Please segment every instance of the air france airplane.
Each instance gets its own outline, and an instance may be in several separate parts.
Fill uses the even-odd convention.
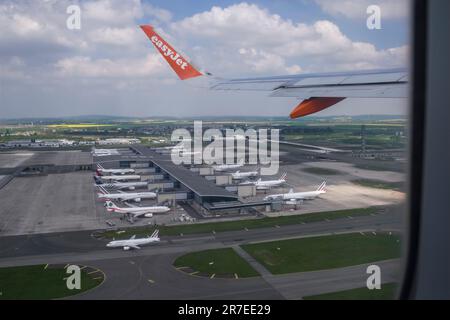
[[[99,177],[95,176],[94,175],[95,185],[95,186],[118,190],[134,190],[137,188],[144,188],[148,186],[148,182],[143,181],[135,182],[122,182],[104,183]]]
[[[136,202],[140,202],[143,199],[154,199],[157,197],[157,193],[153,192],[139,192],[127,193],[119,191],[118,193],[110,193],[103,188],[104,187],[99,186],[101,192],[98,193],[98,199],[108,201],[114,200],[123,201],[130,201],[132,200]]]
[[[244,172],[237,171],[237,172],[231,174],[234,180],[241,180],[247,178],[256,177],[259,175],[258,171]]]
[[[159,206],[141,207],[133,206],[129,204],[129,208],[123,207],[119,207],[111,201],[106,201],[106,207],[108,212],[115,212],[128,215],[132,218],[136,218],[142,216],[149,218],[153,217],[153,213],[165,213],[170,211],[170,208],[166,206]]]
[[[99,178],[103,181],[103,180],[114,181],[123,181],[136,180],[140,180],[142,176],[138,175],[111,175],[109,176],[96,176]]]
[[[103,168],[103,166],[99,164],[97,164],[97,169],[96,171],[99,176],[101,176],[105,174],[113,174],[111,175],[118,174],[123,175],[127,174],[131,174],[135,173],[135,170],[130,168],[120,169],[107,169]]]
[[[325,187],[326,189],[326,182],[324,181],[315,191],[303,192],[294,192],[292,188],[289,192],[289,193],[284,194],[280,194],[270,195],[264,198],[265,201],[280,200],[282,200],[291,203],[295,203],[300,200],[311,200],[316,198],[323,194],[327,193],[326,192]]]
[[[236,169],[243,167],[243,164],[225,164],[221,165],[214,165],[213,168],[216,171],[221,172]]]
[[[277,187],[282,185],[286,183],[287,173],[284,173],[280,178],[276,180],[272,180],[264,181],[261,179],[258,180],[253,182],[249,181],[241,183],[241,185],[255,185],[257,190],[268,190],[274,187]]]
[[[127,251],[131,249],[141,249],[140,245],[147,245],[145,244],[155,243],[160,241],[159,234],[159,230],[155,230],[152,235],[146,238],[136,239],[135,235],[130,238],[131,239],[125,240],[114,240],[108,243],[106,246],[110,248],[122,247],[124,249],[123,250]]]

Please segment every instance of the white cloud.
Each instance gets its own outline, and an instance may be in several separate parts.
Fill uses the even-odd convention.
[[[166,69],[163,65],[159,57],[155,54],[149,54],[141,59],[120,59],[116,60],[106,59],[93,59],[89,57],[78,56],[70,58],[66,58],[58,61],[55,65],[58,71],[58,75],[64,77],[68,76],[85,77],[123,77],[127,78],[140,77],[145,77],[164,74]]]
[[[333,0],[315,0],[318,5],[326,12],[334,16],[344,16],[353,19],[367,19],[367,8],[371,5],[378,5],[381,9],[382,18],[391,19],[395,19],[404,18],[409,16],[409,6],[412,0],[338,0],[340,1]]]
[[[312,24],[296,23],[288,19],[283,18],[253,4],[241,3],[224,8],[214,7],[208,11],[202,12],[171,24],[171,31],[180,38],[187,39],[191,42],[207,42],[210,48],[204,48],[196,51],[196,59],[209,64],[205,67],[215,67],[218,72],[241,74],[245,72],[264,73],[268,72],[283,73],[290,73],[296,70],[315,71],[325,71],[342,70],[346,68],[355,69],[377,68],[403,65],[407,64],[406,57],[406,51],[401,48],[394,48],[386,50],[379,50],[370,43],[351,41],[333,22],[325,20],[319,21]],[[221,61],[219,67],[216,61]]]
[[[381,50],[370,43],[353,41],[344,34],[335,23],[324,20],[306,24],[286,19],[254,4],[242,3],[225,7],[215,7],[177,21],[170,12],[138,0],[124,1],[120,0],[80,1],[82,18],[82,30],[73,31],[66,28],[67,7],[73,0],[35,1],[21,0],[0,2],[0,60],[2,88],[2,103],[13,112],[18,108],[28,115],[27,104],[34,104],[34,110],[71,114],[75,109],[82,113],[90,113],[103,105],[106,111],[135,108],[141,114],[157,113],[164,114],[196,114],[215,112],[219,109],[210,110],[212,105],[235,114],[251,113],[255,101],[259,108],[266,104],[271,115],[274,106],[281,108],[285,102],[260,96],[255,100],[235,95],[222,95],[217,99],[219,93],[192,89],[191,82],[180,82],[167,64],[138,27],[143,21],[153,24],[178,49],[184,49],[197,64],[220,76],[241,76],[287,74],[306,72],[363,69],[404,65],[408,55],[408,46],[402,46]],[[249,102],[248,109],[241,108],[245,101]],[[291,106],[287,104],[286,115]]]
[[[139,36],[142,36],[140,30],[136,27],[132,28],[128,27],[126,28],[102,28],[96,29],[89,33],[89,37],[94,43],[109,44],[121,46],[127,46],[135,44],[139,41]]]

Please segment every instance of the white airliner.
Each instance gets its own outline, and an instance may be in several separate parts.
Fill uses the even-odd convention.
[[[117,149],[99,149],[93,148],[92,152],[91,152],[93,156],[99,157],[108,156],[118,155],[120,154]]]
[[[132,218],[136,218],[142,216],[149,218],[153,217],[153,213],[165,213],[170,211],[170,208],[166,206],[157,206],[143,207],[131,206],[129,203],[129,207],[119,207],[111,201],[106,201],[105,205],[108,212],[114,212],[128,215]]]
[[[311,200],[316,198],[323,194],[327,193],[326,192],[325,187],[326,189],[326,182],[324,181],[317,189],[316,191],[302,192],[294,192],[292,188],[289,192],[289,193],[284,194],[280,194],[270,195],[264,198],[265,201],[280,200],[287,201],[285,202],[291,203],[295,203],[300,200]]]
[[[211,167],[216,171],[221,172],[236,169],[243,167],[243,164],[225,164],[221,165],[215,165]]]
[[[98,178],[99,178],[103,181],[107,180],[108,181],[125,181],[136,180],[140,180],[142,176],[138,175],[111,175],[109,176],[98,176]]]
[[[148,182],[143,181],[135,182],[122,182],[104,183],[99,177],[95,176],[94,175],[94,179],[96,183],[95,185],[98,187],[102,186],[102,187],[110,189],[121,190],[134,190],[137,188],[144,188],[148,186]]]
[[[130,201],[132,200],[136,202],[140,202],[143,199],[154,199],[157,197],[157,193],[153,192],[139,192],[127,193],[119,191],[119,193],[110,193],[103,188],[104,187],[99,186],[101,192],[96,194],[98,195],[98,199],[106,201],[116,200],[121,201]]]
[[[244,172],[237,171],[237,172],[231,174],[234,180],[240,180],[253,177],[257,177],[259,175],[258,171]]]
[[[264,181],[261,179],[256,180],[258,181],[249,181],[241,183],[241,185],[255,185],[257,190],[268,190],[274,187],[277,187],[282,185],[286,183],[286,181],[287,173],[283,173],[280,178],[276,180],[272,180]]]
[[[141,249],[140,245],[147,245],[145,244],[155,243],[160,241],[159,234],[159,230],[155,230],[152,235],[146,238],[144,238],[136,239],[135,235],[130,238],[131,239],[125,240],[114,240],[108,243],[106,246],[112,248],[121,247],[126,251],[132,249]]]
[[[110,175],[118,174],[123,175],[127,174],[131,174],[135,173],[135,170],[130,168],[118,169],[105,169],[101,164],[97,164],[97,169],[96,171],[99,176],[101,176],[105,174],[112,174]]]
[[[169,64],[181,80],[207,76],[211,81],[210,90],[262,91],[269,92],[271,97],[294,97],[303,101],[290,112],[290,117],[294,119],[317,113],[338,103],[347,98],[406,98],[408,94],[408,88],[409,74],[407,69],[402,68],[383,70],[371,70],[329,73],[303,74],[280,76],[249,78],[226,79],[222,77],[217,77],[206,71],[200,71],[160,36],[151,25],[142,25],[141,28],[161,55]]]

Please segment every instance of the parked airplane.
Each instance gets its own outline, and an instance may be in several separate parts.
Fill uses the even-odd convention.
[[[99,157],[106,156],[119,155],[119,153],[117,149],[99,149],[93,148],[91,153],[92,153],[93,156]]]
[[[289,203],[297,203],[297,201],[302,200],[311,200],[320,196],[321,195],[326,193],[326,182],[324,181],[317,189],[316,191],[302,192],[294,192],[292,188],[289,192],[289,193],[284,194],[280,194],[270,195],[264,198],[265,201],[280,200],[285,201]]]
[[[243,164],[225,164],[221,165],[216,165],[212,166],[214,170],[220,172],[236,169],[243,167]]]
[[[316,113],[332,106],[348,98],[406,98],[408,94],[408,81],[409,75],[407,69],[403,68],[384,70],[359,71],[328,73],[288,75],[284,76],[249,78],[233,79],[226,79],[214,76],[209,72],[197,70],[192,64],[161,37],[151,25],[142,25],[141,28],[155,47],[176,73],[181,80],[194,78],[206,75],[214,82],[210,85],[211,90],[263,91],[270,92],[272,97],[293,97],[303,100],[290,114],[291,119],[302,117]]]
[[[153,217],[153,213],[165,213],[170,211],[170,208],[166,206],[156,206],[144,207],[140,207],[129,205],[129,207],[119,207],[111,201],[106,201],[106,207],[108,212],[115,212],[128,215],[129,217],[134,218],[142,216],[149,218]]]
[[[152,235],[146,238],[144,238],[136,239],[135,235],[130,238],[131,239],[125,240],[114,240],[108,243],[106,246],[112,248],[118,247],[122,247],[124,249],[123,250],[127,251],[131,249],[141,249],[140,245],[144,245],[152,243],[159,242],[160,241],[159,234],[159,230],[155,230]]]
[[[259,175],[258,171],[244,172],[237,171],[237,172],[231,174],[234,180],[241,180],[247,178],[256,177]]]
[[[99,177],[102,181],[106,180],[111,181],[123,181],[136,180],[140,180],[142,176],[138,175],[111,175],[109,176],[97,176],[98,179]]]
[[[102,186],[102,187],[110,189],[121,190],[134,190],[137,188],[144,188],[148,186],[148,182],[143,181],[135,182],[122,182],[104,183],[98,176],[94,176],[95,184],[98,187]]]
[[[98,199],[107,201],[108,200],[128,201],[132,200],[136,202],[140,202],[143,199],[154,199],[157,197],[157,193],[153,192],[141,192],[127,193],[120,191],[118,192],[120,193],[110,193],[105,189],[101,186],[99,186],[101,192],[96,195],[98,195]]]
[[[120,174],[122,175],[135,173],[135,170],[130,168],[118,169],[105,169],[101,164],[97,164],[97,169],[96,171],[99,176],[101,176],[105,174],[105,173],[108,174],[114,175],[115,174]]]
[[[271,188],[280,186],[286,183],[286,181],[287,173],[283,173],[280,178],[276,180],[263,181],[262,179],[258,179],[257,181],[249,181],[241,183],[241,185],[255,185],[257,190],[266,190],[271,189]]]

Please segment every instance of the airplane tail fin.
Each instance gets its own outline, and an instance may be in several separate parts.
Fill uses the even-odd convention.
[[[97,164],[97,169],[104,169],[104,168],[101,164]]]
[[[326,181],[323,181],[325,182],[321,182],[323,183],[318,187],[316,191],[324,191],[325,193],[326,189],[325,191],[326,187]]]
[[[152,234],[150,237],[151,238],[158,238],[159,232],[159,231],[157,228]]]
[[[111,201],[107,201],[105,204],[107,209],[110,210],[119,208]]]
[[[100,185],[99,187],[101,195],[102,194],[108,194],[109,193],[104,187]]]
[[[148,37],[152,43],[175,72],[181,80],[184,80],[197,77],[204,75],[199,71],[184,57],[179,53],[166,41],[157,33],[151,25],[141,25],[140,27]]]

